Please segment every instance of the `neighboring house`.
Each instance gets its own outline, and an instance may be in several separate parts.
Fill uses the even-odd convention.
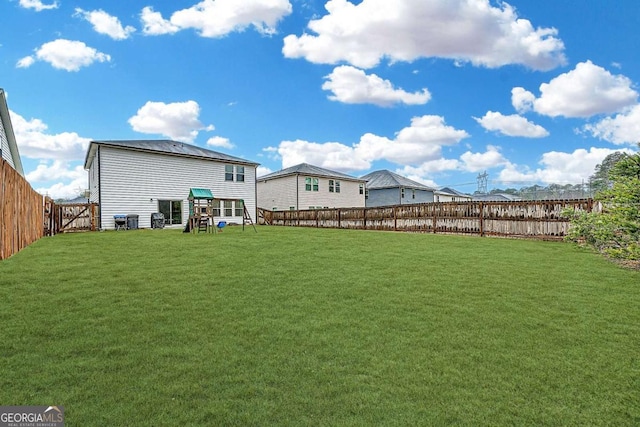
[[[524,200],[521,197],[509,194],[503,193],[496,193],[494,194],[475,194],[471,197],[473,201],[520,201]]]
[[[24,177],[24,172],[17,145],[11,121],[8,107],[4,90],[0,88],[0,157],[8,162],[20,175]]]
[[[435,190],[432,188],[387,170],[378,170],[370,173],[361,177],[361,179],[366,180],[367,195],[366,202],[367,207],[425,203],[434,202],[434,196]]]
[[[143,228],[151,227],[151,213],[163,212],[167,225],[186,224],[189,216],[189,206],[188,199],[191,188],[209,188],[217,199],[242,199],[253,221],[256,221],[256,199],[255,182],[257,163],[180,142],[165,140],[125,140],[121,141],[92,141],[89,146],[84,165],[89,174],[89,200],[100,205],[100,229],[113,229],[115,225],[114,215],[138,215],[138,227]],[[242,203],[235,202],[225,202],[220,212],[221,218],[229,223],[243,223]]]
[[[365,180],[304,163],[262,176],[257,179],[257,195],[259,207],[268,210],[298,210],[345,207],[365,207]]]
[[[443,187],[435,192],[435,202],[449,202],[470,201],[472,200],[472,196],[458,191],[452,188],[448,187]]]

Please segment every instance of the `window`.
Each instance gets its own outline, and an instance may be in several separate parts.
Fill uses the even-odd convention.
[[[413,189],[412,192],[412,199],[415,199],[416,197],[415,189]]]
[[[329,180],[329,192],[334,192],[334,180]]]
[[[340,181],[335,181],[335,191],[336,193],[340,193]]]
[[[233,165],[225,165],[225,181],[233,181],[233,175],[234,177],[233,169]]]
[[[241,201],[236,201],[235,204],[235,216],[238,217],[243,217],[244,215],[243,202]]]
[[[319,182],[318,178],[305,177],[305,191],[318,191],[319,189]]]
[[[360,195],[364,194],[364,184],[359,184],[359,193]]]
[[[296,210],[295,206],[291,206],[290,205],[289,210],[292,211]]]
[[[224,203],[224,216],[231,217],[229,216],[233,216],[233,202],[229,200],[225,200]]]
[[[403,188],[401,188],[401,198],[405,198],[405,189]]]
[[[239,182],[244,182],[245,178],[245,170],[244,166],[236,166],[236,181]]]
[[[365,189],[365,199],[368,199],[369,197],[369,189]]]
[[[164,216],[165,220],[165,224],[182,224],[182,201],[178,200],[158,200],[158,212],[161,212]]]
[[[220,200],[213,199],[213,216],[221,216],[220,205]]]

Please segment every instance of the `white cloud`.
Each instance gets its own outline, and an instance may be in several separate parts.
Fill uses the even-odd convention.
[[[221,37],[235,31],[241,31],[250,26],[254,27],[260,33],[270,35],[276,33],[276,26],[281,19],[291,13],[293,5],[287,0],[203,0],[192,7],[174,12],[169,20],[165,20],[161,15],[150,8],[144,8],[141,15],[144,25],[144,33],[150,35],[173,33],[179,30],[188,29],[195,29],[202,37]]]
[[[412,105],[425,104],[430,100],[431,96],[427,89],[423,89],[420,92],[410,93],[403,90],[394,88],[392,84],[389,80],[385,80],[374,74],[368,75],[362,70],[349,66],[344,65],[335,68],[331,74],[325,76],[326,82],[322,85],[322,89],[330,91],[334,94],[329,96],[329,99],[349,104],[374,104],[379,106],[386,107],[401,103]]]
[[[534,94],[528,91],[521,87],[516,87],[511,90],[512,96],[512,104],[516,111],[520,113],[524,113],[533,110],[534,104],[536,98]]]
[[[37,60],[50,63],[54,68],[61,69],[68,71],[78,71],[81,67],[88,66],[95,62],[107,62],[111,60],[110,56],[100,52],[93,48],[89,47],[84,42],[62,39],[57,40],[43,44],[41,47],[35,50],[35,56],[30,56],[23,58],[17,63],[17,67],[24,68],[31,66]]]
[[[484,129],[491,131],[496,131],[504,135],[516,137],[539,138],[548,136],[549,132],[541,126],[537,125],[518,115],[511,115],[505,116],[498,112],[488,111],[483,118],[474,118]]]
[[[129,26],[123,27],[120,21],[117,17],[113,16],[102,10],[86,11],[80,8],[75,8],[75,16],[81,17],[92,24],[95,31],[101,34],[107,35],[115,40],[122,40],[126,39],[135,31],[135,27]]]
[[[497,166],[507,164],[508,162],[502,155],[497,147],[489,145],[486,152],[482,153],[473,153],[469,151],[465,152],[460,158],[462,162],[462,169],[471,172],[476,172],[497,167]]]
[[[578,149],[570,153],[556,151],[544,153],[539,163],[542,167],[532,170],[526,167],[520,166],[510,163],[499,173],[499,180],[505,182],[528,182],[559,183],[557,184],[567,183],[578,184],[576,183],[586,182],[593,173],[596,165],[602,162],[606,156],[618,150],[591,147],[589,150],[583,149]]]
[[[169,20],[165,20],[159,12],[154,11],[152,7],[147,6],[141,11],[140,17],[143,24],[143,33],[147,35],[155,35],[172,34],[177,32],[181,29],[176,25],[172,24]]]
[[[40,0],[20,0],[19,3],[21,7],[28,9],[33,9],[39,12],[45,10],[58,8],[59,6],[57,1],[50,4],[45,4]]]
[[[49,186],[36,187],[34,190],[41,194],[46,195],[54,199],[71,199],[80,196],[88,187],[88,178],[85,170],[85,176],[83,177],[74,179],[70,182],[65,183],[61,182],[55,183]]]
[[[69,198],[78,196],[80,192],[87,188],[88,176],[81,164],[72,167],[71,162],[81,163],[91,140],[80,136],[74,132],[64,132],[56,134],[47,133],[48,126],[40,119],[27,119],[10,110],[11,120],[21,156],[33,159],[44,159],[35,169],[26,173],[26,178],[39,193],[48,195],[54,198]],[[38,188],[35,184],[42,184]]]
[[[17,68],[27,68],[34,64],[35,62],[35,58],[31,56],[27,56],[19,60],[17,64],[16,65]]]
[[[385,160],[398,164],[415,166],[427,162],[440,159],[443,146],[455,145],[461,140],[469,136],[466,132],[446,125],[442,117],[427,115],[413,118],[410,126],[400,130],[393,139],[368,133],[362,135],[358,143],[350,146],[338,142],[318,143],[300,140],[292,141],[282,141],[278,147],[268,147],[265,151],[273,153],[277,152],[281,159],[283,168],[305,162],[331,169],[345,172],[370,168],[373,161],[380,160]]]
[[[583,129],[590,133],[595,137],[608,141],[615,144],[635,144],[640,142],[640,104],[635,106],[613,117],[608,117],[594,124],[588,124]]]
[[[36,169],[26,174],[26,178],[30,183],[52,181],[52,180],[69,179],[76,180],[84,178],[86,181],[87,173],[81,164],[73,167],[66,161],[60,160],[56,160],[52,162],[46,161],[38,165]]]
[[[256,176],[259,177],[269,174],[273,172],[272,170],[266,167],[262,166],[258,166],[256,170]]]
[[[565,63],[564,46],[553,28],[534,28],[530,21],[518,17],[514,9],[506,3],[499,2],[499,7],[493,7],[489,0],[364,0],[357,4],[344,0],[328,0],[325,6],[328,13],[322,17],[309,21],[308,28],[314,34],[290,35],[284,38],[283,54],[290,58],[304,58],[313,63],[335,63],[344,61],[361,68],[370,68],[375,66],[384,58],[394,61],[410,61],[423,57],[440,57],[492,68],[510,64],[521,64],[532,69],[548,70]]]
[[[523,112],[532,107],[537,113],[553,117],[559,116],[584,118],[599,114],[608,114],[617,112],[636,103],[639,94],[633,89],[631,80],[622,75],[612,75],[608,70],[593,64],[590,60],[576,65],[575,69],[558,76],[547,83],[540,85],[540,97],[536,99],[533,94],[521,88],[513,88],[512,93],[512,102],[516,110]]]
[[[489,145],[484,153],[475,153],[468,151],[461,155],[459,159],[449,159],[442,157],[426,161],[417,166],[405,166],[397,171],[400,174],[409,178],[433,187],[440,187],[429,176],[440,173],[445,173],[451,171],[474,172],[490,169],[500,166],[509,165],[509,163],[500,152],[498,147]]]
[[[48,127],[45,123],[38,119],[33,119],[27,120],[23,117],[15,112],[11,111],[11,120],[18,143],[20,154],[28,158],[41,159],[47,159],[64,161],[83,160],[91,138],[85,138],[80,136],[74,132],[64,132],[56,134],[50,134],[46,133]]]
[[[415,178],[410,178],[424,183],[428,181],[425,177],[432,174],[461,169],[462,164],[458,159],[452,159],[441,158],[424,162],[418,166],[404,166],[404,168],[398,170],[398,173],[407,177],[411,176]]]
[[[277,148],[277,152],[282,159],[282,168],[290,167],[300,163],[308,163],[333,170],[342,171],[363,170],[370,167],[370,163],[366,160],[359,157],[354,148],[337,142],[318,143],[299,140],[293,141],[282,141]]]
[[[213,125],[204,126],[199,120],[200,108],[197,102],[190,100],[189,101],[172,103],[167,104],[162,102],[148,102],[138,110],[136,115],[127,120],[134,130],[138,132],[152,134],[160,134],[175,140],[185,142],[192,142],[197,136],[200,131],[210,131],[214,129]]]
[[[231,149],[235,147],[230,141],[228,138],[226,138],[218,136],[214,136],[214,137],[209,138],[207,142],[206,143],[207,146],[214,147],[222,148]]]

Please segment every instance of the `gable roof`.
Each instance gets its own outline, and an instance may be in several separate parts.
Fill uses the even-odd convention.
[[[11,121],[8,107],[4,90],[0,87],[0,120],[2,123],[7,140],[12,161],[15,169],[20,175],[24,177],[24,172],[15,137]],[[1,145],[0,150],[1,152]]]
[[[255,166],[259,165],[259,163],[252,162],[241,158],[210,150],[186,143],[169,140],[105,140],[101,141],[92,141],[88,149],[84,165],[85,169],[89,169],[98,146],[105,146],[130,150],[159,153],[177,156],[196,158]]]
[[[462,197],[466,197],[471,198],[472,196],[461,192],[449,187],[443,187],[438,190],[438,192],[443,193],[450,195]]]
[[[425,185],[409,179],[400,175],[387,170],[377,170],[361,177],[361,179],[367,180],[367,189],[374,189],[395,188],[400,187],[423,190],[430,191],[434,191],[434,189]]]
[[[337,178],[355,181],[365,181],[362,179],[339,172],[334,171],[305,163],[302,163],[297,165],[258,177],[257,180],[262,181],[293,175],[302,175],[318,177]]]

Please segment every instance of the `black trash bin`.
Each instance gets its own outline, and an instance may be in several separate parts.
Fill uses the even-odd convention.
[[[151,226],[153,229],[160,228],[164,228],[165,223],[164,214],[162,213],[152,213],[151,216]]]
[[[140,217],[136,214],[129,214],[131,215],[127,215],[126,220],[127,218],[127,229],[129,230],[134,229],[138,229],[138,217]]]

